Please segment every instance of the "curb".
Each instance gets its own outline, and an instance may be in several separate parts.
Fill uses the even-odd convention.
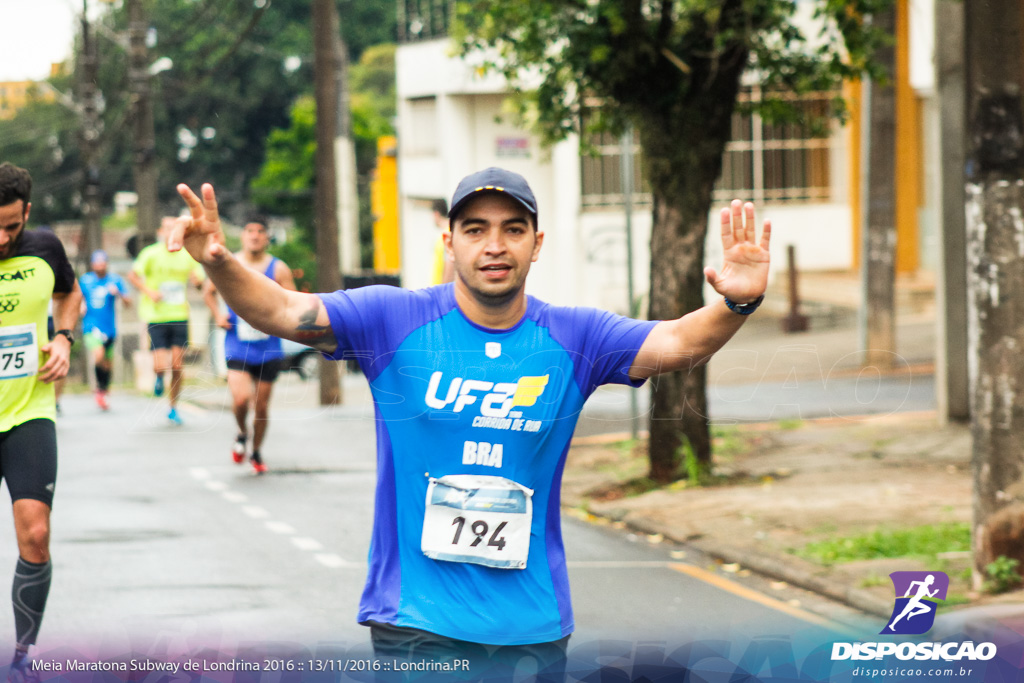
[[[680,535],[670,528],[654,523],[643,517],[627,515],[619,519],[609,516],[595,514],[591,512],[594,516],[623,523],[632,530],[649,535],[659,535],[680,545],[689,546],[726,563],[735,563],[770,578],[784,581],[792,585],[838,601],[868,614],[888,618],[891,614],[892,606],[867,592],[832,579],[821,574],[825,569],[796,558],[785,558],[775,555],[748,552],[729,545]]]

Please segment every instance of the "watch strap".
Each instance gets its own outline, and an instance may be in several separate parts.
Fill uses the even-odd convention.
[[[727,307],[734,312],[740,315],[749,315],[755,311],[760,305],[764,299],[764,295],[763,294],[753,301],[743,304],[739,304],[730,300],[728,297],[723,297]]]

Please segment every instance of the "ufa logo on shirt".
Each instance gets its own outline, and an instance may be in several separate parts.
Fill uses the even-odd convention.
[[[480,400],[480,414],[485,417],[506,418],[514,406],[532,407],[544,391],[549,379],[549,375],[520,377],[516,382],[494,382],[456,377],[451,380],[443,399],[437,396],[443,373],[438,371],[432,374],[425,396],[426,405],[431,408],[441,410],[454,403],[453,412],[457,413]]]

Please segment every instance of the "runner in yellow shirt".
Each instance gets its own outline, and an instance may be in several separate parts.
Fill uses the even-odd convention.
[[[57,465],[54,382],[67,374],[74,329],[83,299],[63,245],[53,232],[25,229],[30,212],[31,176],[26,170],[4,162],[0,166],[0,475],[6,482],[12,500],[13,518],[19,554],[12,591],[17,641],[8,679],[19,683],[34,676],[26,652],[36,640],[52,581],[49,545],[51,508],[54,494]],[[51,341],[47,335],[47,309],[52,297],[56,330]]]
[[[172,217],[164,217],[157,233],[157,242],[144,248],[136,259],[127,279],[141,292],[139,307],[140,318],[147,324],[156,378],[154,394],[160,397],[164,392],[164,373],[171,369],[169,420],[179,425],[183,422],[177,410],[183,372],[185,348],[188,342],[189,305],[186,297],[188,285],[200,287],[204,276],[202,267],[185,252],[168,252],[165,245],[166,236],[176,220]]]

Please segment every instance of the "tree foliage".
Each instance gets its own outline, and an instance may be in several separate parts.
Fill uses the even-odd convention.
[[[629,123],[638,132],[653,200],[650,318],[675,319],[703,305],[703,246],[713,187],[721,171],[724,151],[743,76],[748,72],[770,97],[756,106],[765,117],[796,120],[802,115],[792,96],[813,92],[838,92],[844,80],[878,72],[870,57],[886,37],[864,20],[890,0],[818,0],[814,3],[779,0],[462,0],[456,4],[455,36],[466,60],[502,72],[513,86],[520,112],[549,143],[588,129],[620,131]],[[688,442],[706,467],[711,461],[704,368],[698,367],[689,372],[664,375],[653,386],[650,447],[651,477],[662,482],[682,476],[681,445]],[[843,117],[843,101],[836,96],[830,115]],[[813,21],[797,21],[798,12],[811,12]]]
[[[151,78],[156,143],[155,156],[163,210],[177,212],[181,204],[174,190],[175,183],[213,181],[229,215],[242,215],[249,203],[249,185],[263,165],[266,144],[271,131],[289,126],[289,114],[297,98],[312,91],[311,0],[258,0],[254,2],[223,2],[219,0],[144,0],[143,5],[157,43],[150,48],[150,63],[167,56],[174,65]],[[76,113],[63,104],[41,102],[0,125],[0,153],[33,171],[45,202],[34,205],[40,220],[78,219],[80,172],[75,137],[80,126]],[[102,203],[109,211],[115,191],[133,189],[132,167],[133,145],[128,107],[130,97],[127,44],[128,17],[126,3],[117,3],[98,20],[99,88],[105,104],[102,119],[100,176]],[[339,0],[342,30],[353,58],[359,58],[372,44],[394,40],[395,14],[391,0]],[[78,73],[54,81],[60,91],[72,96]]]
[[[0,160],[9,161],[26,168],[33,174],[32,215],[33,223],[48,223],[78,213],[81,200],[79,189],[82,181],[76,140],[79,130],[78,118],[71,109],[53,101],[45,93],[48,87],[44,85],[29,94],[30,102],[11,119],[0,121]],[[54,78],[54,87],[67,88],[68,78]]]
[[[293,217],[305,242],[314,245],[312,193],[315,181],[315,134],[316,112],[315,102],[311,96],[304,96],[297,101],[291,111],[289,126],[272,131],[268,139],[266,158],[259,174],[251,183],[253,200],[265,209]],[[365,248],[360,260],[366,268],[372,264],[372,217],[369,204],[369,179],[376,162],[376,142],[378,137],[393,134],[392,121],[395,115],[395,44],[382,44],[365,49],[358,63],[351,65],[349,71],[350,103],[353,136],[356,152],[357,179],[360,201],[360,240]]]

